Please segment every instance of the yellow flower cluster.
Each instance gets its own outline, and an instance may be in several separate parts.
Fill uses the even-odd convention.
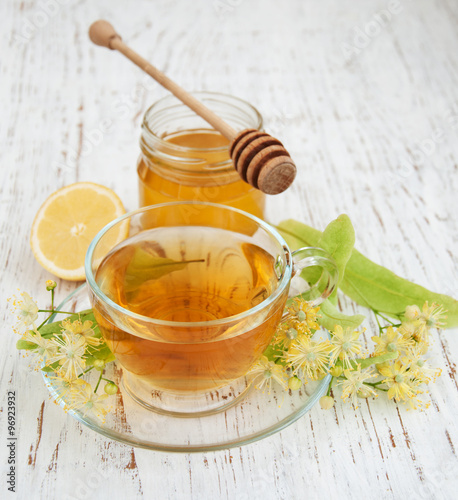
[[[276,380],[286,389],[298,389],[303,383],[307,383],[307,379],[316,380],[322,378],[326,373],[331,346],[329,341],[313,340],[314,332],[320,328],[317,321],[319,317],[318,312],[320,307],[312,307],[308,302],[295,297],[285,311],[284,319],[277,329],[276,334],[272,342],[272,349],[277,354],[269,357],[264,356],[250,371],[248,375],[252,378],[256,387],[271,390],[272,386],[272,380]]]
[[[407,307],[399,324],[395,324],[374,310],[379,327],[379,335],[371,337],[375,345],[373,354],[363,353],[360,337],[364,330],[359,331],[337,324],[325,335],[320,330],[320,320],[319,307],[314,307],[304,299],[294,298],[288,306],[271,344],[260,360],[248,373],[257,389],[270,392],[275,382],[285,390],[298,390],[310,380],[322,380],[328,373],[332,376],[327,395],[321,398],[320,404],[323,409],[330,409],[334,404],[334,398],[330,394],[333,383],[341,389],[343,401],[350,401],[356,409],[360,398],[376,397],[380,391],[386,393],[389,399],[405,404],[414,409],[428,406],[421,398],[423,387],[433,381],[441,374],[441,370],[430,367],[425,357],[431,342],[431,329],[442,327],[445,310],[439,305],[425,303],[421,309],[415,305]],[[104,347],[111,353],[94,329],[98,326],[86,318],[68,319],[54,325],[58,331],[41,333],[45,320],[40,326],[36,325],[39,312],[57,313],[53,307],[48,311],[42,311],[26,292],[12,303],[16,307],[18,322],[13,329],[22,334],[21,348],[31,352],[42,369],[49,371],[59,402],[68,410],[77,410],[84,415],[89,415],[104,420],[109,408],[105,405],[109,394],[115,394],[119,388],[110,380],[105,386],[105,394],[99,396],[96,392],[101,380],[105,364],[111,358],[93,359],[88,369],[88,358]],[[99,380],[94,390],[82,377],[92,367],[100,371]],[[46,286],[54,298],[55,282],[47,282]],[[380,326],[379,317],[391,324]]]
[[[36,356],[37,363],[45,367],[49,367],[54,374],[50,377],[57,392],[57,403],[63,403],[66,410],[79,410],[84,415],[88,414],[102,420],[110,409],[105,405],[108,394],[96,395],[90,384],[81,378],[86,366],[86,347],[100,344],[100,339],[94,337],[91,320],[83,323],[78,319],[71,322],[68,318],[62,322],[62,329],[60,335],[54,335],[50,338],[44,338],[37,329],[28,331],[23,335],[22,339],[38,347],[30,349]]]
[[[49,375],[57,394],[57,402],[62,404],[66,410],[77,410],[84,415],[90,415],[103,421],[109,409],[106,405],[107,394],[98,395],[89,383],[81,378],[85,372],[88,356],[88,348],[92,349],[92,353],[103,342],[95,334],[92,321],[76,319],[72,320],[68,318],[61,322],[57,332],[44,334],[40,331],[46,320],[40,325],[36,326],[39,310],[37,305],[25,291],[21,296],[22,300],[16,299],[13,303],[17,312],[18,322],[13,329],[22,334],[21,341],[21,349],[25,349],[34,356],[36,366],[53,374]],[[52,294],[56,284],[51,281],[46,281],[46,287]],[[57,311],[52,309],[46,312],[53,314]]]
[[[431,368],[424,355],[428,352],[431,342],[431,336],[430,329],[442,327],[445,317],[443,308],[436,304],[429,305],[426,301],[421,310],[417,305],[407,307],[404,316],[404,320],[398,327],[390,326],[381,335],[372,337],[376,345],[375,354],[382,355],[388,352],[395,353],[394,359],[376,365],[379,374],[384,378],[380,383],[388,388],[387,393],[389,399],[393,399],[397,402],[407,404],[410,408],[415,409],[430,406],[419,396],[424,393],[422,386],[434,381],[441,373],[440,369]]]
[[[378,392],[385,392],[389,398],[398,403],[405,403],[412,409],[428,406],[419,396],[425,391],[421,388],[440,376],[441,370],[430,367],[425,357],[430,345],[430,329],[442,326],[444,318],[444,309],[438,305],[425,303],[422,309],[417,306],[408,306],[404,314],[402,322],[397,325],[379,326],[380,334],[371,338],[375,343],[374,353],[363,355],[360,337],[364,330],[359,331],[336,324],[328,339],[319,333],[319,307],[313,307],[303,299],[295,298],[285,312],[284,320],[278,328],[272,343],[261,360],[250,372],[257,387],[271,391],[273,381],[278,382],[283,388],[298,389],[310,380],[319,380],[329,373],[333,377],[327,394],[319,401],[323,409],[332,408],[334,401],[330,391],[333,380],[337,382],[335,386],[341,388],[343,401],[351,401],[354,407],[358,408],[358,398],[378,397]]]
[[[252,368],[250,375],[254,378],[256,386],[271,388],[271,369],[263,374],[263,370],[267,361],[276,366],[276,379],[281,376],[282,380],[288,381],[288,389],[297,389],[310,380],[321,380],[337,362],[348,369],[352,368],[351,362],[361,351],[361,345],[358,339],[361,333],[350,328],[343,328],[337,324],[330,339],[321,337],[317,332],[320,328],[319,323],[319,307],[313,307],[305,300],[298,298],[294,298],[286,310],[283,322],[278,328],[272,343],[272,352],[271,359],[265,357]],[[269,385],[263,381],[263,377],[268,377]],[[296,383],[299,379],[301,384]]]

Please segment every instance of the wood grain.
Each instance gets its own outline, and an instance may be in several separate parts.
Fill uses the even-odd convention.
[[[8,1],[0,3],[0,14],[5,28],[2,35],[0,148],[0,214],[1,310],[4,343],[1,355],[2,406],[5,410],[7,389],[17,390],[18,436],[17,498],[70,499],[101,498],[207,499],[360,498],[455,498],[458,484],[457,439],[458,388],[456,378],[457,332],[449,330],[435,335],[431,362],[444,370],[441,378],[431,388],[431,407],[423,413],[408,412],[381,398],[364,402],[357,411],[339,403],[327,413],[316,408],[286,430],[260,442],[237,449],[212,453],[174,455],[134,449],[108,440],[77,423],[51,402],[40,377],[28,374],[26,361],[17,353],[6,299],[20,287],[41,302],[48,300],[43,282],[50,277],[34,260],[28,244],[30,225],[41,203],[53,191],[71,182],[89,180],[114,188],[130,210],[137,206],[136,162],[141,119],[146,107],[166,93],[155,83],[145,79],[142,73],[93,45],[87,39],[87,26],[98,17],[110,19],[126,41],[187,89],[214,90],[233,94],[254,104],[265,118],[265,130],[281,140],[299,169],[292,189],[269,199],[267,216],[273,223],[292,216],[321,229],[340,213],[347,213],[355,225],[358,250],[401,275],[433,290],[458,296],[456,253],[457,244],[458,140],[458,4],[453,0],[384,1],[342,0],[276,2],[272,0],[171,1],[136,1],[135,5],[120,1]],[[366,312],[341,296],[340,306],[349,313]],[[76,285],[60,282],[59,297],[65,297]],[[1,412],[1,443],[6,443],[5,411]],[[368,345],[376,324],[369,318],[366,323]],[[6,473],[6,447],[2,445],[2,478]],[[8,492],[3,478],[1,498]]]

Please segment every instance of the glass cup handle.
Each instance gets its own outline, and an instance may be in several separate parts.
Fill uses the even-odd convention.
[[[334,260],[325,250],[315,247],[304,247],[292,252],[293,262],[292,276],[290,286],[289,297],[294,297],[299,295],[306,300],[314,307],[320,304],[329,297],[334,290],[337,284],[339,275],[337,266]],[[310,268],[307,273],[303,272],[306,268]]]

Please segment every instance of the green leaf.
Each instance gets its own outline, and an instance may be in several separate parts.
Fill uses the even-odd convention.
[[[56,370],[50,366],[45,366],[41,368],[42,371],[48,373],[54,372]]]
[[[22,340],[24,339],[19,339],[16,344],[16,348],[19,350],[32,350],[37,348],[39,346],[36,344],[28,341]]]
[[[353,248],[352,254],[347,264],[344,277],[340,285],[341,290],[359,304],[394,317],[403,312],[408,305],[417,305],[421,308],[425,301],[431,303],[435,302],[442,305],[448,311],[445,326],[449,328],[458,326],[458,301],[446,295],[435,293],[398,276],[387,269],[373,262]],[[293,250],[303,246],[318,246],[321,232],[304,224],[293,220],[289,220],[281,223],[277,228]]]
[[[204,259],[185,261],[177,261],[167,258],[158,257],[150,252],[141,247],[137,247],[133,256],[126,270],[125,277],[125,289],[126,293],[134,291],[146,281],[159,279],[163,276],[175,271],[184,270],[188,263],[204,262]]]
[[[300,246],[317,246],[327,251],[336,263],[338,269],[339,275],[337,286],[341,283],[344,277],[346,265],[351,256],[355,240],[355,234],[353,226],[347,214],[343,214],[328,224],[323,233],[321,233],[307,226],[312,243],[306,243],[288,231],[288,227],[299,225],[295,230],[303,230],[296,221],[288,221],[281,223],[279,229],[286,238],[288,243],[296,248]],[[301,275],[310,283],[314,283],[320,278],[321,270],[314,267],[305,269]],[[353,326],[358,320],[358,316],[351,320],[347,318],[351,318],[340,313],[334,307],[332,314],[340,314],[341,320],[347,322],[347,326]],[[337,301],[337,287],[328,299],[332,304],[336,305]],[[329,323],[326,317],[323,316],[323,322]],[[360,320],[355,327],[362,323]],[[332,322],[332,317],[328,319]]]
[[[293,251],[303,246],[317,246],[322,234],[319,230],[313,228],[303,223],[290,219],[282,222],[276,227],[288,244]]]
[[[281,346],[280,345],[276,345],[270,344],[263,353],[264,354],[262,355],[267,357],[269,361],[273,361],[273,362],[281,364],[285,364],[283,359],[282,361],[283,351],[283,350]]]
[[[39,328],[40,335],[45,339],[49,339],[56,335],[60,336],[62,329],[62,321],[69,318],[72,322],[79,319],[83,322],[88,320],[93,322],[92,327],[94,331],[94,337],[98,338],[101,337],[100,331],[91,308],[62,318],[61,320],[45,324]],[[37,347],[36,344],[20,339],[16,345],[17,349],[33,349]]]
[[[103,342],[97,346],[88,346],[86,350],[87,356],[95,357],[93,358],[95,359],[99,359],[106,360],[112,354],[111,351],[107,345]]]
[[[353,226],[349,218],[346,214],[343,214],[327,225],[317,245],[317,246],[327,251],[334,260],[336,262],[339,273],[338,285],[340,284],[344,277],[346,266],[351,256],[355,241],[355,234]]]
[[[346,214],[342,214],[336,219],[330,222],[322,234],[317,246],[327,251],[336,263],[339,273],[337,285],[330,298],[332,302],[336,302],[337,298],[337,288],[343,280],[347,263],[351,256],[355,241],[355,234],[353,226],[349,218]]]
[[[333,331],[336,325],[340,325],[344,328],[350,327],[348,328],[356,329],[364,320],[366,316],[359,314],[350,316],[340,312],[329,300],[325,300],[320,306],[320,310],[321,318],[319,318],[318,322],[320,325],[328,330]]]
[[[99,326],[97,323],[92,309],[88,309],[70,315],[58,321],[48,324],[43,325],[39,330],[43,338],[50,338],[56,335],[60,337],[63,329],[62,322],[68,318],[71,322],[79,320],[83,323],[86,321],[92,321],[91,327],[94,332],[92,336],[96,338],[101,338],[101,334]],[[93,366],[95,359],[103,359],[107,363],[115,360],[114,356],[106,343],[103,341],[97,346],[87,345],[84,358],[87,366]],[[20,339],[16,345],[17,349],[24,350],[32,350],[36,348],[37,344]],[[54,372],[60,364],[57,362],[52,365],[43,367],[41,371],[50,372]]]
[[[85,355],[84,358],[86,367],[89,367],[94,365],[94,361],[97,359],[94,356],[90,355]]]
[[[333,293],[329,296],[327,300],[333,305],[336,307],[338,302],[337,295],[337,289],[335,289]]]
[[[111,362],[115,360],[115,356],[113,355],[111,351],[106,344],[102,344],[98,347],[98,351],[97,348],[91,348],[91,352],[89,354],[89,348],[84,358],[86,363],[87,368],[94,365],[95,360],[100,360],[98,359],[104,360],[106,364]]]
[[[403,312],[408,305],[416,305],[420,307],[428,300],[430,306],[434,302],[442,305],[447,311],[446,327],[450,328],[458,326],[458,301],[446,295],[436,293],[398,276],[386,268],[371,261],[355,249],[347,266],[345,278],[341,285],[341,291],[360,304],[380,312],[396,317]]]
[[[55,335],[60,335],[62,330],[62,321],[69,319],[73,322],[74,321],[79,319],[83,322],[88,320],[93,322],[94,336],[96,337],[100,337],[100,334],[92,309],[89,309],[64,317],[58,321],[46,324],[39,328],[40,335],[45,338],[50,338]]]
[[[47,338],[51,338],[54,334],[61,333],[62,328],[61,324],[62,320],[51,323],[48,323],[39,328],[39,331],[42,337]]]
[[[353,226],[348,216],[343,214],[327,225],[323,233],[316,231],[313,235],[313,243],[305,244],[291,231],[282,230],[287,223],[290,227],[296,225],[296,221],[290,221],[280,224],[279,228],[291,248],[298,248],[302,246],[317,246],[327,251],[337,264],[339,275],[337,286],[342,281],[345,271],[345,267],[351,255],[355,240],[355,235]],[[313,266],[303,270],[301,276],[309,283],[316,283],[319,279],[322,271],[319,267]],[[331,301],[336,302],[337,287],[331,297]]]
[[[41,368],[41,370],[48,373],[55,372],[59,366],[59,362],[57,360],[56,362],[50,365],[45,365],[45,366]]]
[[[110,352],[110,354],[104,359],[105,363],[109,363],[115,361],[116,358],[115,358],[114,354]]]
[[[357,368],[357,365],[360,365],[362,370],[374,364],[380,364],[388,361],[397,359],[399,357],[399,353],[396,351],[392,352],[387,352],[383,354],[373,357],[364,358],[352,360],[351,362],[354,367]]]
[[[302,247],[316,247],[322,235],[321,232],[294,220],[283,221],[277,228],[277,229],[286,241],[291,250],[296,250]],[[306,268],[302,271],[300,276],[308,282],[306,283],[313,284],[319,280],[322,270],[318,266],[313,266]],[[303,238],[304,228],[307,228],[308,238],[307,240]]]

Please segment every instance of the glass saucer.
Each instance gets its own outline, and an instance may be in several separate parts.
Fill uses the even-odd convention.
[[[91,429],[109,438],[131,446],[160,451],[175,452],[199,452],[226,449],[254,442],[269,436],[285,428],[303,416],[326,392],[330,379],[330,375],[317,382],[310,382],[299,391],[285,391],[280,387],[273,387],[271,394],[255,389],[248,391],[246,397],[237,404],[219,413],[201,417],[175,417],[154,412],[140,405],[132,399],[121,382],[122,369],[112,362],[107,369],[105,377],[116,382],[120,388],[118,395],[109,397],[112,408],[108,414],[104,423],[83,415],[79,411],[73,410],[67,411],[71,416]],[[91,307],[85,285],[81,285],[60,304],[59,309],[78,312]],[[53,398],[56,399],[56,388],[52,379],[43,374],[44,381]],[[92,377],[87,379],[91,384],[97,380],[98,373],[94,370],[89,373]],[[50,318],[50,322],[59,318]]]

